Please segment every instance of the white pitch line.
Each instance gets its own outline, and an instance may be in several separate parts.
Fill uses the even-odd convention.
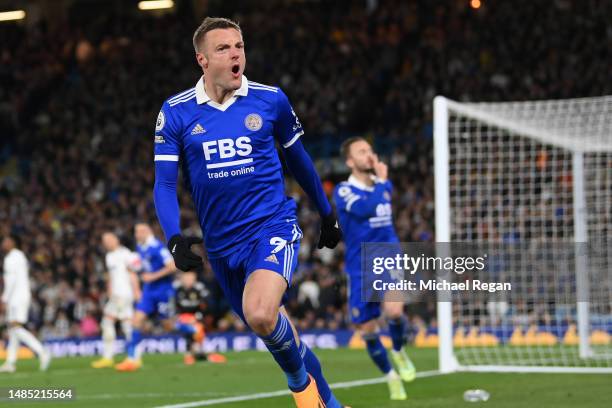
[[[184,393],[138,393],[116,394],[111,393],[101,394],[82,395],[80,394],[76,397],[80,400],[112,399],[123,398],[157,398],[180,397],[218,397],[223,395],[227,395],[227,393],[213,392],[188,392]]]
[[[238,402],[255,400],[275,397],[279,396],[290,395],[289,390],[281,390],[277,391],[252,394],[208,400],[204,400],[178,404],[160,406],[154,408],[189,408],[207,406],[218,405],[233,402]],[[382,377],[368,379],[351,381],[331,384],[329,388],[336,389],[350,388],[381,383],[386,382],[386,378]],[[442,375],[441,371],[436,370],[417,372],[417,378],[422,378],[440,375]]]

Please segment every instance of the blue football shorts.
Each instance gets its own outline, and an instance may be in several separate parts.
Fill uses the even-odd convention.
[[[226,256],[209,259],[211,265],[216,278],[235,313],[246,323],[242,307],[243,294],[245,285],[251,273],[259,269],[264,269],[272,271],[282,276],[290,287],[293,273],[297,265],[299,246],[302,233],[295,219],[281,219],[267,224],[253,240],[243,245],[237,245],[234,252]]]

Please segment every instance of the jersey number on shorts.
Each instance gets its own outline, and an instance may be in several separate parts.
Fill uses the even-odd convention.
[[[288,241],[284,239],[279,237],[272,237],[270,240],[270,244],[275,246],[275,247],[271,252],[272,254],[276,253],[283,249],[286,245]]]

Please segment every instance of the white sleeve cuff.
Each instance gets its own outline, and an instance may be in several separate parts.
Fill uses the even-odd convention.
[[[302,131],[299,132],[295,134],[291,140],[284,144],[283,145],[284,148],[287,148],[294,144],[304,133],[303,129]]]
[[[154,157],[154,161],[169,161],[178,162],[179,160],[179,156],[177,155],[155,155]]]

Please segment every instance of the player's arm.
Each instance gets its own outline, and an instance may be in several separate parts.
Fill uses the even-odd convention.
[[[342,207],[347,212],[361,218],[368,218],[376,215],[376,206],[382,199],[385,190],[386,188],[384,183],[376,183],[373,192],[367,198],[363,198],[351,192],[351,191],[347,186],[346,189],[340,188],[336,194],[336,200],[337,206]]]
[[[210,293],[206,286],[203,282],[197,281],[195,287],[198,293],[199,302],[198,309],[195,314],[197,319],[203,323],[204,314],[208,308],[208,302]]]
[[[160,250],[160,255],[163,259],[164,265],[161,269],[150,273],[143,274],[142,279],[145,283],[151,282],[173,274],[175,273],[177,269],[174,261],[168,249],[162,247]]]
[[[137,275],[135,271],[129,270],[129,274],[130,282],[132,289],[133,296],[135,301],[139,301],[141,297],[141,292],[139,280]]]
[[[164,103],[159,113],[155,129],[154,152],[155,173],[154,194],[154,202],[158,219],[167,239],[169,239],[175,235],[180,234],[180,213],[177,195],[177,183],[179,167],[179,159],[181,151],[181,144],[179,134],[180,126],[168,104]]]
[[[3,303],[7,303],[9,301],[11,294],[13,291],[13,286],[15,286],[11,283],[11,279],[8,273],[4,273],[4,287],[1,299]]]
[[[155,275],[155,280],[160,279],[166,276],[173,275],[177,270],[175,263],[172,259],[169,259],[165,265],[165,266],[152,274]]]
[[[180,227],[180,213],[177,195],[178,164],[181,151],[180,122],[168,104],[164,103],[158,117],[155,129],[154,159],[155,165],[154,202],[158,219],[163,230],[171,253],[178,268],[185,271],[197,268],[202,262],[202,258],[191,251],[190,245],[202,242],[200,238],[182,237]]]
[[[208,299],[210,295],[209,291],[204,283],[198,281],[197,286],[198,292],[200,300],[200,304],[199,307],[200,311],[204,311],[207,307]]]
[[[111,277],[111,266],[109,262],[109,254],[107,253],[105,257],[106,275],[105,273],[106,293],[109,300],[112,296]]]
[[[140,281],[138,275],[142,268],[141,260],[138,254],[134,253],[130,253],[128,257],[127,264],[127,268],[129,276],[130,284],[132,288],[133,297],[135,301],[139,301],[142,295],[140,285]]]
[[[107,297],[110,299],[112,296],[112,288],[110,276],[110,271],[107,271],[106,274],[106,289]]]
[[[3,303],[7,303],[11,298],[13,292],[14,292],[16,284],[16,277],[14,276],[15,272],[14,269],[14,265],[11,265],[10,262],[5,262],[5,268],[3,276],[4,280],[4,287],[1,299]]]
[[[304,132],[302,127],[285,94],[279,89],[277,93],[277,122],[275,128],[275,136],[282,146],[288,168],[298,183],[314,203],[322,219],[321,232],[318,248],[326,247],[334,248],[340,240],[342,235],[337,222],[336,216],[325,194],[322,184],[311,159],[300,140]]]

